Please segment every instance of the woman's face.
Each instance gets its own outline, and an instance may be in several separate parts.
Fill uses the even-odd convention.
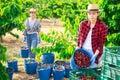
[[[30,17],[35,18],[36,14],[36,12],[31,11],[30,13]]]
[[[88,19],[91,21],[96,21],[99,14],[97,11],[89,11],[88,14]]]

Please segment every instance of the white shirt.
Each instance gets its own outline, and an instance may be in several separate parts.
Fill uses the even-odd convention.
[[[92,42],[91,44],[92,38],[91,39],[92,33],[92,29],[90,29],[90,30],[85,41],[83,45],[83,48],[92,50]]]
[[[34,25],[36,19],[32,20],[31,19],[30,17],[29,20],[29,25],[31,29],[35,26]]]
[[[29,18],[29,25],[31,30],[34,26],[35,22],[36,19],[32,20],[33,19]],[[27,34],[32,34],[37,32],[29,32],[28,30]]]

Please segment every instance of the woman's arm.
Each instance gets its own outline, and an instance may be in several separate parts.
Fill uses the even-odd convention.
[[[80,48],[81,47],[81,43],[82,39],[81,40],[82,35],[81,30],[82,32],[82,23],[81,21],[78,31],[78,36],[77,47]]]
[[[26,28],[25,29],[23,33],[24,36],[26,36],[27,31],[26,27],[27,29],[27,23],[28,19],[26,20],[25,20],[24,24]]]
[[[98,54],[100,53],[101,47],[105,46],[104,45],[104,43],[107,39],[106,38],[108,31],[108,27],[105,25],[103,25],[102,27],[101,25],[100,32],[99,45],[98,43],[99,46],[95,52],[95,54],[99,55]]]
[[[37,20],[37,29],[38,35],[40,35],[41,25],[39,20]]]

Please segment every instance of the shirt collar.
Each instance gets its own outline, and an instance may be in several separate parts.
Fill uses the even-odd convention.
[[[90,21],[88,20],[87,27],[88,25],[90,29]],[[101,19],[97,19],[96,24],[95,22],[95,26],[100,20]],[[95,28],[94,26],[93,30]]]

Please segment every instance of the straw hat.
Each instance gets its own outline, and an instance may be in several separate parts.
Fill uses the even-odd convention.
[[[36,12],[36,9],[32,8],[31,7],[30,12]]]
[[[95,11],[100,12],[102,10],[100,10],[98,5],[96,4],[89,4],[87,10],[83,10],[87,12],[91,11]]]

